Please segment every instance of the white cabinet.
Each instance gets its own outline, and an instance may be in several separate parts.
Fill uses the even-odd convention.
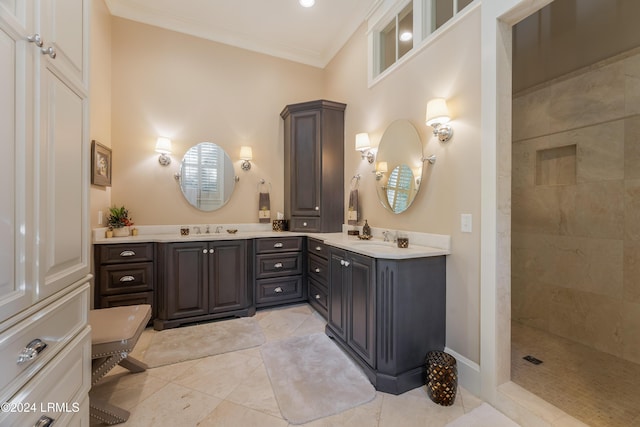
[[[73,398],[82,408],[75,420],[88,420],[86,405],[88,386],[72,383],[78,376],[68,375],[52,382],[50,375],[68,370],[54,367],[63,355],[65,364],[82,378],[90,376],[90,342],[87,315],[89,304],[89,246],[88,203],[89,177],[88,96],[88,46],[89,0],[0,0],[0,152],[0,300],[0,346],[4,368],[1,377],[3,402],[18,402],[26,396],[42,396],[53,386],[74,389]],[[27,425],[31,419],[24,414],[12,414],[10,419],[18,425]],[[29,352],[30,343],[38,337],[46,346],[36,346],[41,352]]]

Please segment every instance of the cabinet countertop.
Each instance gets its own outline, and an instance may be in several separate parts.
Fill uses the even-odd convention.
[[[212,233],[190,234],[186,237],[175,234],[141,234],[136,236],[105,238],[95,238],[93,243],[102,245],[107,244],[140,243],[156,242],[163,243],[205,241],[218,241],[248,239],[306,236],[322,241],[328,245],[375,258],[388,259],[407,259],[446,255],[450,254],[450,250],[436,247],[409,244],[409,248],[398,248],[396,244],[391,242],[385,242],[379,238],[374,238],[370,240],[361,240],[354,236],[349,236],[345,233],[315,233],[260,231],[240,231],[234,234],[224,232],[220,233]]]

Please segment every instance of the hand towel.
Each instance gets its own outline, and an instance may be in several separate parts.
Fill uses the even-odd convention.
[[[258,214],[260,223],[270,223],[271,220],[270,215],[270,196],[268,192],[259,192],[259,210]]]
[[[348,215],[348,225],[357,225],[358,217],[358,189],[352,189],[349,194]]]

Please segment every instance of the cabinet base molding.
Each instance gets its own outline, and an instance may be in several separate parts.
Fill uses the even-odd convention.
[[[154,319],[153,324],[154,329],[158,331],[194,323],[215,320],[219,320],[227,318],[250,317],[254,316],[256,311],[255,307],[253,306],[246,309],[220,313],[213,313],[204,315],[188,317],[181,319],[172,319],[168,320],[158,319]]]

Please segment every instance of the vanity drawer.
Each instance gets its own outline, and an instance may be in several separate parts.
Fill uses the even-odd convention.
[[[153,243],[134,243],[132,244],[113,244],[95,245],[95,248],[98,254],[98,264],[122,263],[127,262],[154,261],[154,248]]]
[[[328,303],[328,293],[326,289],[321,285],[313,280],[309,280],[308,284],[309,288],[308,296],[310,305],[311,305],[321,314],[326,318],[327,317]]]
[[[308,258],[308,273],[309,277],[326,284],[328,276],[328,260],[319,257],[309,253]]]
[[[100,284],[102,295],[117,294],[125,292],[140,292],[149,290],[153,290],[153,278],[154,266],[152,262],[140,263],[119,264],[103,266],[100,270],[101,277]]]
[[[0,425],[21,427],[39,425],[38,421],[47,417],[54,421],[53,425],[68,426],[73,425],[72,421],[81,418],[88,422],[88,415],[87,394],[91,385],[91,348],[90,327],[85,327],[83,332],[76,338],[19,391],[7,401],[9,411],[0,411]]]
[[[101,308],[108,308],[113,307],[146,304],[152,305],[152,310],[155,306],[153,303],[153,292],[149,291],[147,292],[140,292],[105,296],[101,298]],[[152,312],[152,320],[155,316]]]
[[[260,254],[263,253],[276,253],[283,252],[302,251],[303,247],[303,237],[299,236],[290,236],[292,237],[262,238],[256,240],[256,253]]]
[[[327,260],[329,256],[329,247],[323,242],[319,240],[310,238],[308,240],[308,253],[317,255]]]
[[[290,231],[301,231],[320,232],[320,218],[316,217],[295,217],[290,220]]]
[[[302,274],[302,253],[277,254],[259,255],[256,256],[257,269],[257,277],[258,279]]]
[[[77,289],[53,302],[0,335],[0,393],[0,402],[4,402],[22,386],[27,379],[32,377],[44,366],[80,331],[87,325],[89,306],[89,284],[85,283]],[[47,345],[32,359],[19,362],[19,356],[26,347],[36,348],[37,339]]]
[[[256,285],[256,304],[277,303],[303,298],[303,285],[302,276],[295,276],[293,277],[257,280]]]

